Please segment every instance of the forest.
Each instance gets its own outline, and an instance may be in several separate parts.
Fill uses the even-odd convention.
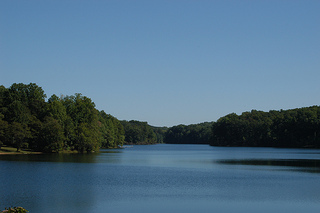
[[[74,95],[60,97],[53,95],[46,101],[46,96],[42,88],[33,83],[27,85],[20,83],[18,84],[14,83],[8,89],[0,85],[0,145],[12,146],[18,149],[26,148],[37,151],[46,152],[57,152],[67,150],[82,152],[90,152],[99,150],[99,148],[115,148],[123,145],[124,141],[124,130],[120,121],[114,117],[102,111],[97,110],[93,101],[89,98],[78,93]]]
[[[182,125],[182,124],[168,128],[164,135],[164,143],[173,144],[209,144],[212,139],[212,128],[213,122],[203,122],[205,123],[186,125]]]
[[[46,101],[46,95],[40,86],[33,83],[28,84],[14,83],[8,89],[0,85],[0,149],[2,145],[14,147],[18,150],[27,149],[43,152],[56,152],[67,151],[90,152],[97,151],[101,148],[118,148],[126,144],[154,144],[158,143],[179,144],[209,144],[213,146],[238,146],[261,147],[299,147],[320,148],[320,106],[315,106],[286,110],[264,112],[255,110],[244,112],[240,115],[232,113],[220,118],[215,122],[209,122],[187,125],[179,125],[168,128],[150,126],[147,122],[135,121],[121,121],[106,112],[97,110],[93,101],[89,98],[79,93],[60,97],[53,95]]]
[[[121,147],[125,144],[148,144],[163,143],[166,127],[151,127],[147,122],[135,121],[121,121],[106,112],[97,110],[93,101],[89,98],[79,93],[73,95],[60,97],[53,95],[46,101],[47,97],[42,88],[34,83],[27,84],[15,83],[8,88],[0,85],[0,149],[2,145],[14,147],[18,150],[23,149],[29,149],[34,151],[47,152],[75,151],[82,152],[88,152],[97,151],[101,148],[117,148]]]
[[[155,144],[159,141],[157,141],[157,136],[152,129],[147,123],[148,122],[143,122],[132,120],[130,121],[121,121],[122,124],[125,130],[125,138],[126,144],[134,145],[133,144],[139,145],[154,144]]]
[[[320,106],[307,107],[280,111],[272,110],[268,112],[253,110],[249,112],[244,112],[240,115],[232,113],[220,118],[215,122],[211,122],[188,125],[179,125],[171,127],[165,132],[164,139],[164,143],[199,144],[209,144],[213,146],[227,146],[250,147],[276,147],[299,148],[320,148]]]
[[[232,113],[221,118],[212,125],[212,139],[209,145],[216,146],[237,146],[260,147],[273,147],[304,148],[320,148],[320,106],[312,106],[308,107],[286,110],[282,110],[278,111],[272,110],[268,112],[253,110],[250,112],[245,112],[240,115]]]

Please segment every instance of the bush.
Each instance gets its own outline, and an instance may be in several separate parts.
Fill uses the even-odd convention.
[[[0,213],[25,213],[30,212],[25,209],[21,207],[10,207],[7,209],[6,207],[5,210],[1,211]]]

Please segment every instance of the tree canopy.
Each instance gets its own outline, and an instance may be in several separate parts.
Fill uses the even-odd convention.
[[[46,95],[40,86],[33,83],[28,84],[14,83],[8,89],[0,84],[0,147],[4,145],[13,146],[18,150],[24,148],[45,152],[59,152],[63,150],[76,150],[80,152],[86,152],[96,151],[100,148],[116,148],[125,144],[151,144],[160,143],[183,144],[209,144],[213,146],[243,146],[266,147],[311,147],[320,148],[320,107],[316,106],[287,110],[265,112],[254,110],[239,115],[232,113],[220,118],[215,122],[210,122],[188,125],[179,125],[168,128],[150,126],[147,122],[135,121],[120,121],[111,115],[96,109],[93,100],[79,93],[59,97],[53,94],[46,102]]]
[[[33,83],[28,84],[16,83],[7,88],[0,86],[0,145],[8,145],[16,147],[18,150],[22,148],[29,148],[33,150],[45,152],[58,152],[64,150],[76,150],[80,152],[88,151],[86,152],[97,151],[100,147],[113,148],[123,145],[124,140],[124,131],[120,121],[102,111],[97,110],[93,101],[89,98],[79,93],[69,96],[63,96],[59,97],[53,94],[46,102],[46,96],[42,88]]]
[[[302,108],[276,111],[272,110],[268,112],[253,110],[249,112],[244,112],[240,115],[232,113],[222,117],[215,122],[210,122],[188,125],[179,125],[168,128],[164,135],[164,142],[176,144],[209,144],[213,146],[235,146],[258,147],[307,147],[320,148],[320,106],[311,106]]]
[[[205,123],[186,125],[180,125],[174,126],[168,129],[165,134],[164,137],[164,141],[165,143],[174,144],[207,144],[210,142],[212,135],[211,129],[212,125],[212,122],[205,122]]]
[[[125,134],[125,140],[126,144],[153,144],[161,142],[160,134],[158,130],[158,137],[154,130],[156,129],[154,128],[153,128],[146,122],[132,120],[130,121],[121,121],[122,125],[124,126]]]
[[[240,115],[237,115],[233,113],[223,117],[213,124],[212,128],[213,138],[210,144],[214,146],[239,146],[272,147],[311,147],[320,148],[320,106],[313,106],[311,107],[300,108],[296,109],[264,112],[253,110],[250,112],[245,112]]]

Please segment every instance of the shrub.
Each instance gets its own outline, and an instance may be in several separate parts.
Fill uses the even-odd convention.
[[[21,207],[10,207],[7,209],[6,207],[5,210],[1,211],[0,213],[25,213],[30,212],[25,209]]]

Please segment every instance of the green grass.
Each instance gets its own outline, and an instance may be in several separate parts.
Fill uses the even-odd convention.
[[[17,153],[17,149],[13,147],[3,145],[0,150],[0,154],[40,154],[40,152],[34,152],[30,150],[26,149],[19,150]]]

